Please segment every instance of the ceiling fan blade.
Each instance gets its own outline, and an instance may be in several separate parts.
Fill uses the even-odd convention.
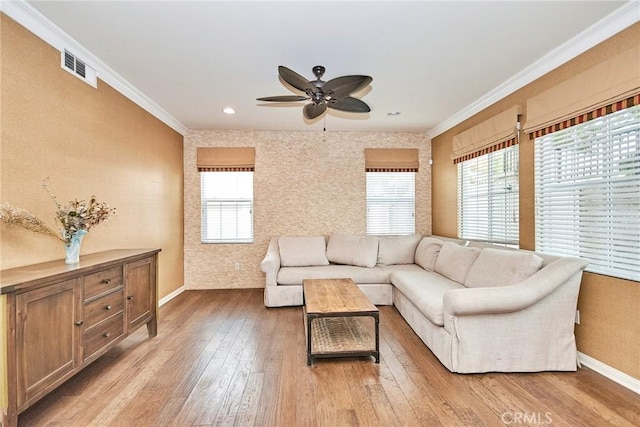
[[[320,116],[326,111],[327,105],[324,101],[318,104],[312,102],[306,105],[303,110],[303,114],[305,118],[310,120]]]
[[[369,106],[364,102],[359,99],[351,97],[346,97],[338,99],[333,99],[328,102],[328,107],[334,109],[349,112],[363,113],[370,112]]]
[[[285,82],[297,89],[306,92],[309,90],[315,93],[317,90],[317,88],[302,76],[288,68],[283,66],[279,66],[278,69],[279,74]]]
[[[372,81],[372,77],[361,75],[352,75],[348,76],[344,76],[335,78],[330,80],[325,83],[322,89],[325,95],[334,98],[340,98],[348,96],[352,93],[356,92],[369,85]]]
[[[308,97],[293,95],[289,95],[287,96],[276,96],[257,98],[256,100],[260,101],[279,102],[292,102],[308,100],[309,99]]]

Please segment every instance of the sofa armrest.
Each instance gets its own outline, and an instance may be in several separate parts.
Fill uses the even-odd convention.
[[[278,237],[272,237],[269,243],[266,254],[260,265],[262,270],[266,275],[266,286],[277,286],[277,277],[280,267],[281,263],[279,251],[278,241]]]
[[[444,317],[455,316],[465,316],[487,314],[511,313],[522,310],[535,304],[546,297],[577,274],[580,275],[587,265],[586,261],[576,258],[560,258],[542,269],[522,282],[511,286],[456,289],[445,292],[443,303]]]

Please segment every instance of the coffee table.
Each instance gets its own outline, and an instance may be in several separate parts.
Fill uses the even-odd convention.
[[[305,279],[303,283],[305,328],[307,347],[307,365],[311,365],[313,360],[317,358],[367,356],[374,356],[376,364],[380,362],[379,341],[379,310],[368,299],[351,279]],[[358,317],[373,317],[375,325],[375,336],[374,339],[360,321]]]

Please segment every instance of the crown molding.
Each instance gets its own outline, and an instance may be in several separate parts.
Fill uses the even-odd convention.
[[[102,61],[89,50],[57,26],[24,0],[1,0],[0,5],[0,11],[7,15],[34,34],[53,47],[62,52],[65,48],[79,57],[88,65],[95,69],[99,78],[136,104],[182,135],[187,134],[188,128],[157,104]]]
[[[432,139],[528,84],[553,70],[621,31],[640,21],[640,2],[636,0],[629,0],[627,3],[568,41],[552,50],[540,59],[444,121],[428,131],[427,136]]]

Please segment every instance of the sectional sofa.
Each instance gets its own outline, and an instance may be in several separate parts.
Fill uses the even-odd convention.
[[[303,304],[302,279],[351,278],[375,305],[393,305],[427,346],[450,371],[462,373],[499,372],[575,371],[577,354],[574,333],[574,320],[582,273],[588,263],[578,258],[560,257],[435,236],[362,236],[336,232],[328,236],[278,236],[271,239],[261,267],[266,277],[264,300],[266,307],[295,306]]]

